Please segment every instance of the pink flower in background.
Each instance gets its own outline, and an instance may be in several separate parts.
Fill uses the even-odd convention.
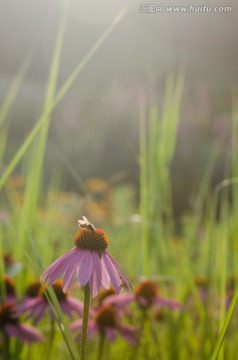
[[[104,301],[108,304],[117,306],[118,308],[123,307],[130,303],[130,302],[135,301],[140,308],[144,310],[149,309],[153,305],[165,306],[171,309],[175,309],[180,307],[181,305],[180,303],[172,299],[161,297],[159,294],[157,284],[150,280],[145,280],[136,286],[136,290],[135,288],[134,294],[122,294],[118,296],[113,295]]]
[[[96,299],[99,307],[102,306],[105,300],[106,299],[107,299],[111,296],[116,294],[115,290],[112,288],[108,288],[110,289],[102,289],[97,296],[97,298]]]
[[[110,303],[110,299],[113,299],[112,303],[110,304],[115,310],[119,315],[119,312],[121,316],[124,315],[128,318],[126,319],[132,319],[132,314],[131,310],[126,305],[124,306],[120,304],[118,304],[116,300],[118,299],[120,303],[120,300],[119,300],[122,296],[123,299],[124,294],[119,294],[119,295],[114,291],[115,290],[111,288],[109,289],[104,289],[100,291],[96,299],[97,300],[98,306],[94,306],[93,309],[94,310],[96,311],[97,310],[103,305]],[[130,296],[128,293],[127,296]]]
[[[20,315],[26,313],[28,318],[33,318],[35,323],[39,322],[47,311],[49,311],[52,318],[55,316],[48,301],[46,295],[46,289],[40,285],[39,290],[38,288],[37,296],[33,296],[37,288],[37,284],[36,282],[29,286],[26,292],[26,295],[22,304],[16,307],[17,314]],[[66,315],[71,318],[74,312],[79,315],[82,315],[83,309],[83,303],[80,301],[71,297],[68,293],[64,293],[62,289],[62,282],[57,280],[52,286],[62,311]]]
[[[88,336],[91,337],[97,333],[101,336],[106,336],[108,340],[112,342],[116,340],[116,336],[118,332],[128,343],[133,344],[137,344],[139,339],[138,336],[138,332],[134,326],[126,324],[122,324],[120,320],[119,315],[112,306],[108,305],[103,305],[96,311],[93,318],[89,320],[88,325]],[[82,320],[78,320],[73,322],[70,326],[70,330],[74,333],[78,333],[76,337],[76,341],[80,339],[82,326]]]
[[[67,291],[74,278],[75,274],[77,274],[78,280],[82,287],[89,283],[92,298],[96,296],[101,288],[109,289],[111,283],[115,290],[118,294],[122,289],[122,278],[129,289],[131,285],[124,271],[116,261],[106,250],[109,245],[109,240],[107,235],[103,230],[96,228],[86,220],[85,216],[83,221],[79,221],[80,225],[80,229],[77,233],[74,239],[75,247],[62,256],[50,265],[47,270],[43,273],[42,278],[50,285],[54,283],[60,276],[64,274],[63,287],[63,291]]]
[[[44,340],[43,336],[38,330],[31,326],[25,324],[21,324],[18,317],[16,316],[14,303],[10,302],[7,302],[0,307],[0,331],[2,332],[9,337],[15,337],[28,344],[30,344],[34,342],[38,342]]]

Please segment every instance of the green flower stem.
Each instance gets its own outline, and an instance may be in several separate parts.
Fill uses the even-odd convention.
[[[141,331],[144,337],[144,331],[147,319],[148,319],[147,309],[141,309],[141,314],[139,328]],[[134,348],[131,354],[131,360],[138,358],[138,353],[141,348],[143,349],[144,343],[144,338],[143,340],[142,336]],[[146,357],[147,359],[147,356]]]
[[[84,286],[84,302],[83,313],[82,332],[80,350],[80,360],[85,360],[86,358],[86,349],[87,335],[88,319],[89,315],[90,297],[91,297],[89,284],[86,284],[85,288]]]
[[[105,333],[103,332],[101,333],[100,334],[99,345],[98,350],[98,354],[97,359],[100,360],[103,358],[104,347],[105,341]]]
[[[49,336],[48,347],[45,359],[48,360],[50,359],[50,354],[53,347],[53,344],[55,336],[55,320],[56,319],[52,318],[50,324],[50,331]]]
[[[10,339],[8,335],[4,332],[3,335],[3,359],[5,360],[9,360],[10,358]]]

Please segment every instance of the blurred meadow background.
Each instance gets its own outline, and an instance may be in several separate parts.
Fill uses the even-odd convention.
[[[230,1],[209,1],[205,4],[198,1],[192,5],[231,6],[230,12],[181,12],[145,13],[140,11],[141,2],[135,1],[38,0],[0,0],[0,239],[1,303],[3,308],[7,298],[6,274],[15,281],[16,302],[21,303],[26,288],[57,258],[72,248],[72,240],[78,229],[77,220],[84,215],[97,227],[104,229],[109,235],[111,253],[125,270],[136,289],[142,280],[149,279],[155,283],[161,296],[179,301],[182,307],[173,310],[160,306],[150,307],[142,321],[140,311],[135,304],[130,305],[131,316],[124,320],[137,328],[140,335],[139,343],[132,347],[119,336],[115,342],[108,341],[100,354],[97,337],[88,340],[88,359],[162,359],[237,360],[238,342],[237,300],[238,250],[238,89],[237,5]],[[70,320],[61,313],[55,297],[49,289],[48,301],[56,308],[57,320],[53,331],[47,314],[36,327],[45,335],[45,341],[32,345],[22,345],[21,340],[14,338],[6,345],[3,310],[0,310],[1,354],[4,359],[42,359],[79,359],[77,352],[78,345],[69,330]],[[82,300],[82,291],[76,284],[70,293],[76,298]],[[167,5],[190,5],[191,1],[171,1]],[[22,321],[32,325],[32,320],[23,316]],[[94,299],[91,306],[96,306],[98,300]]]

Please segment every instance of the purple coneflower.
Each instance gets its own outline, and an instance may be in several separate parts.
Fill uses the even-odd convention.
[[[16,316],[14,303],[8,302],[0,307],[0,330],[3,334],[9,338],[13,337],[17,337],[23,342],[30,344],[34,342],[38,342],[43,340],[43,336],[38,330],[31,326],[25,324],[21,324],[18,317]]]
[[[102,289],[98,294],[96,298],[98,306],[94,308],[97,308],[103,305],[104,301],[110,297],[110,296],[115,295],[116,295],[116,293],[114,289],[110,287],[109,289]]]
[[[109,245],[109,240],[107,234],[102,229],[94,228],[94,226],[88,222],[84,216],[84,221],[80,220],[80,229],[73,240],[75,247],[70,250],[50,265],[47,270],[43,273],[42,278],[50,285],[54,283],[60,276],[64,274],[63,287],[63,291],[67,291],[73,280],[77,272],[78,280],[82,287],[89,284],[90,290],[92,297],[96,296],[101,288],[109,289],[111,283],[118,294],[122,289],[122,278],[130,289],[131,285],[124,271],[116,261],[106,250]]]
[[[116,340],[116,333],[119,333],[128,343],[132,344],[136,344],[138,341],[138,333],[135,327],[131,325],[121,323],[120,319],[118,314],[112,306],[108,305],[102,305],[95,313],[93,319],[90,319],[88,323],[88,336],[90,337],[98,333],[102,338],[106,338],[112,342]],[[81,336],[82,320],[78,320],[73,322],[70,326],[70,330],[73,332],[78,332],[77,337],[76,335],[76,340],[79,340],[80,336]]]
[[[92,311],[96,310],[95,311],[103,305],[107,304],[111,301],[108,299],[114,299],[110,305],[114,308],[117,313],[120,313],[120,315],[124,315],[129,319],[133,318],[132,317],[132,313],[130,309],[126,306],[117,305],[117,304],[116,300],[114,303],[114,300],[119,298],[123,297],[123,294],[117,295],[114,289],[110,288],[111,289],[104,289],[100,291],[96,299],[98,304],[98,306],[94,306],[92,310]]]
[[[104,303],[113,304],[119,307],[122,307],[135,300],[137,304],[141,309],[146,310],[150,308],[153,305],[165,306],[171,309],[176,309],[182,305],[178,302],[168,298],[160,297],[157,285],[153,281],[149,280],[145,280],[136,286],[134,294],[122,294],[119,296],[110,296],[110,298],[106,299]]]
[[[30,284],[26,290],[24,300],[22,304],[17,307],[17,314],[21,314],[26,313],[28,318],[33,318],[35,323],[39,322],[47,311],[49,311],[51,318],[54,318],[54,314],[49,303],[47,299],[46,292],[46,288],[39,283],[35,282]],[[83,311],[83,303],[80,301],[70,296],[68,292],[64,293],[62,289],[62,282],[59,280],[52,285],[52,286],[62,311],[65,314],[72,319],[73,312],[77,314],[82,315]]]

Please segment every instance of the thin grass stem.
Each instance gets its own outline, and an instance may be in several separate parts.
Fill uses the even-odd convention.
[[[238,287],[234,295],[231,303],[226,316],[224,324],[221,331],[218,339],[214,347],[214,349],[210,358],[210,360],[216,360],[218,356],[222,345],[225,338],[226,333],[234,311],[236,304],[238,300]]]

